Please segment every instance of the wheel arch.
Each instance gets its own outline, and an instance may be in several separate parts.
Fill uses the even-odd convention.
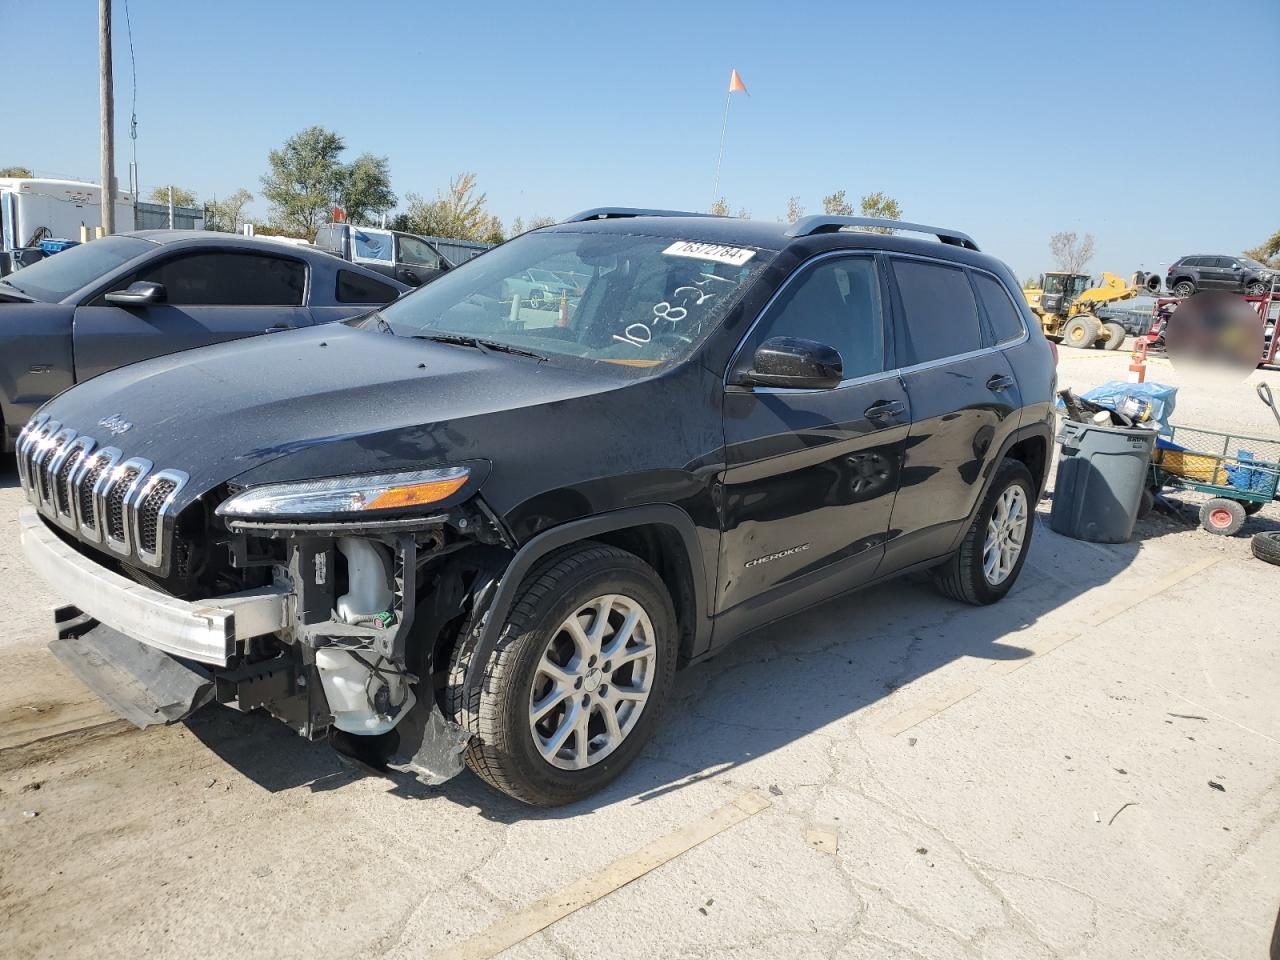
[[[477,600],[484,612],[477,622],[480,633],[463,682],[469,692],[480,683],[521,584],[538,562],[552,553],[585,541],[606,543],[635,554],[655,568],[670,593],[679,625],[682,660],[708,642],[712,622],[705,614],[709,590],[696,528],[688,513],[670,504],[655,504],[617,510],[565,523],[541,532],[520,547],[496,580],[481,588]]]
[[[952,551],[958,549],[967,531],[985,502],[998,471],[999,464],[1006,458],[1015,459],[1027,466],[1035,482],[1035,492],[1037,498],[1043,494],[1051,454],[1052,430],[1048,420],[1042,420],[1018,428],[1006,438],[997,452],[985,465],[982,487],[970,514],[960,529],[951,547]],[[1030,509],[1036,509],[1033,502]]]

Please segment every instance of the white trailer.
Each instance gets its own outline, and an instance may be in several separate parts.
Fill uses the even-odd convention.
[[[90,237],[101,224],[101,190],[97,184],[67,180],[24,178],[0,178],[0,253],[37,245],[41,239],[51,238],[79,240],[81,226],[87,227]],[[116,230],[120,232],[135,230],[134,197],[127,193],[117,193],[115,199]]]

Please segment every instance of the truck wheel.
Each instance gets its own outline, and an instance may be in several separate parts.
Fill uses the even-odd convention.
[[[1099,344],[1105,351],[1116,351],[1122,347],[1126,336],[1126,332],[1123,326],[1116,322],[1107,322],[1102,325],[1102,339]]]
[[[632,553],[590,541],[555,554],[536,567],[522,583],[477,691],[463,701],[463,680],[478,631],[465,625],[451,664],[447,704],[457,720],[473,734],[465,759],[473,772],[499,790],[534,806],[555,806],[583,799],[613,781],[633,762],[656,725],[672,689],[677,653],[677,625],[670,596],[656,572]]]
[[[1247,295],[1256,297],[1263,296],[1267,291],[1266,285],[1260,281],[1256,281],[1249,284],[1246,289]]]
[[[1242,528],[1246,518],[1245,508],[1239,502],[1225,498],[1212,498],[1202,505],[1199,512],[1199,517],[1202,527],[1208,532],[1222,536],[1232,536]]]
[[[993,483],[959,549],[953,557],[931,571],[936,585],[942,593],[954,599],[976,605],[992,604],[1008,593],[1022,569],[1034,529],[1034,481],[1027,467],[1021,462],[1006,457],[999,465]]]
[[[1100,331],[1100,325],[1095,318],[1087,316],[1079,316],[1069,320],[1063,328],[1062,341],[1065,345],[1081,349],[1090,347],[1099,339]]]
[[[1195,293],[1195,286],[1192,281],[1184,279],[1174,284],[1172,291],[1177,297],[1189,297]]]
[[[1253,555],[1259,559],[1272,564],[1280,565],[1280,532],[1264,532],[1253,536],[1251,542],[1251,548]]]

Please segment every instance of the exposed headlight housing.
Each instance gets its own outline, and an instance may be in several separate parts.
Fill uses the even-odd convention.
[[[436,469],[388,474],[351,476],[305,481],[267,484],[248,488],[224,501],[216,510],[217,515],[228,518],[252,520],[269,518],[366,515],[371,513],[385,515],[390,512],[432,505],[447,500],[467,483],[471,471],[463,465]]]

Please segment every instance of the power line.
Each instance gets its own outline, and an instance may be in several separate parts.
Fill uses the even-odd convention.
[[[137,89],[136,72],[136,61],[132,36],[131,19],[128,0],[124,0],[128,43],[131,65],[131,112],[130,135],[132,143],[132,159],[135,199],[139,190],[137,160],[137,125],[136,102]]]

